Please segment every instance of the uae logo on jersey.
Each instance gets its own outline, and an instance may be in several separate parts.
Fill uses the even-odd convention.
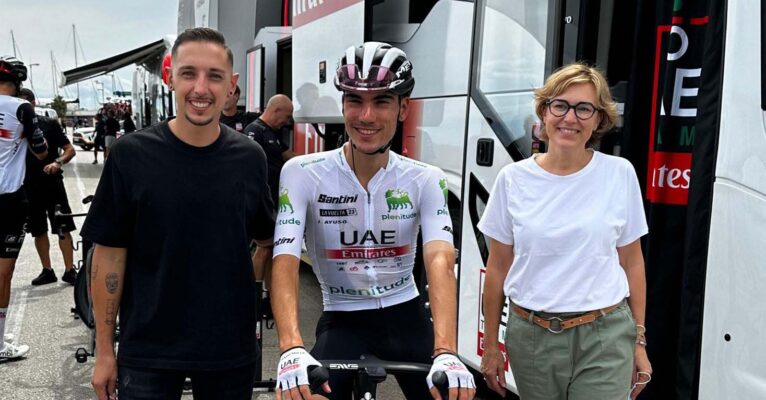
[[[289,198],[288,193],[288,189],[280,186],[280,191],[278,201],[278,212],[282,213],[283,212],[287,212],[288,207],[290,214],[294,214],[294,210]]]
[[[414,208],[407,192],[403,191],[399,189],[390,189],[385,192],[385,196],[389,212],[393,210],[405,209],[410,208],[410,209]]]

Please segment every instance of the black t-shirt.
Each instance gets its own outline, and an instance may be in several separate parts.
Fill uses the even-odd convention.
[[[259,143],[266,153],[268,164],[269,185],[271,189],[273,199],[278,198],[279,180],[281,170],[285,162],[283,158],[282,153],[290,149],[281,138],[281,133],[274,130],[262,120],[259,118],[247,126],[244,133],[249,138]]]
[[[84,238],[105,246],[127,248],[127,257],[120,311],[120,341],[118,364],[144,368],[195,369],[228,369],[254,362],[256,355],[255,284],[248,245],[251,239],[264,240],[271,238],[274,230],[274,208],[266,184],[266,162],[264,152],[252,141],[222,125],[220,137],[208,147],[195,147],[184,143],[171,132],[166,121],[124,137],[115,144],[106,163],[82,233]]]
[[[43,173],[43,167],[55,161],[59,156],[59,149],[70,143],[60,124],[56,120],[41,116],[38,116],[38,126],[43,133],[48,145],[48,156],[43,160],[37,159],[31,152],[27,152],[26,159],[26,169],[25,184],[29,184],[49,180],[61,180],[64,171],[60,170],[56,174],[50,175]]]
[[[123,129],[125,134],[131,133],[135,131],[136,129],[135,123],[134,123],[132,118],[130,117],[126,117],[123,121]]]
[[[119,130],[120,130],[120,126],[119,121],[112,117],[110,117],[106,119],[105,124],[105,135],[108,136],[116,136]]]
[[[226,125],[240,133],[244,131],[245,127],[258,118],[259,114],[257,113],[246,112],[238,109],[234,116],[227,116],[223,113],[221,113],[220,122]]]

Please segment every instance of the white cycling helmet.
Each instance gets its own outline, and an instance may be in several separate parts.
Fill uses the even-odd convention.
[[[403,51],[386,43],[376,42],[367,42],[357,47],[352,46],[347,49],[345,54],[339,61],[334,82],[337,89],[344,92],[349,91],[390,91],[399,96],[409,96],[413,90],[415,82],[412,73],[412,65]]]

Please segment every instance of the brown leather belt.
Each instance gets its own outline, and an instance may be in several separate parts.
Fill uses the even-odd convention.
[[[557,317],[542,318],[535,314],[531,320],[535,324],[547,330],[552,333],[560,333],[567,329],[593,322],[600,317],[613,311],[619,307],[623,302],[605,308],[584,313],[570,318],[564,319]],[[531,312],[514,304],[512,306],[512,311],[525,320],[529,321]]]

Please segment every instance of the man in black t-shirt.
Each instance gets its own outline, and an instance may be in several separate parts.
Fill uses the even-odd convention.
[[[254,274],[249,254],[249,240],[270,249],[274,226],[274,208],[268,191],[266,158],[259,146],[219,122],[223,102],[236,86],[237,76],[232,73],[233,57],[220,32],[207,28],[192,28],[180,34],[173,45],[170,81],[176,96],[177,117],[120,139],[114,146],[104,168],[91,208],[82,230],[83,237],[96,243],[93,258],[92,294],[96,329],[96,360],[92,382],[99,399],[106,399],[118,390],[120,400],[143,398],[180,399],[185,377],[191,377],[195,399],[250,399],[257,356]],[[114,354],[114,328],[119,310],[120,332],[119,355]]]
[[[246,112],[238,109],[237,107],[241,92],[239,86],[237,86],[234,92],[228,96],[221,114],[220,122],[241,133],[244,129],[247,126],[258,117],[258,113]]]
[[[49,252],[50,246],[46,217],[50,222],[51,230],[59,235],[59,246],[64,260],[65,270],[61,280],[73,285],[76,278],[76,273],[73,267],[73,249],[71,232],[77,229],[71,217],[54,217],[56,205],[60,205],[61,213],[71,213],[63,180],[63,165],[69,162],[77,153],[58,122],[54,119],[38,116],[38,126],[42,131],[48,144],[48,156],[42,161],[28,152],[26,159],[27,170],[24,185],[29,203],[29,213],[27,230],[34,238],[35,246],[43,267],[42,272],[32,281],[32,285],[42,285],[56,282],[57,278],[52,266]],[[30,102],[32,106],[36,106],[35,94],[29,89],[22,88],[19,97]]]

